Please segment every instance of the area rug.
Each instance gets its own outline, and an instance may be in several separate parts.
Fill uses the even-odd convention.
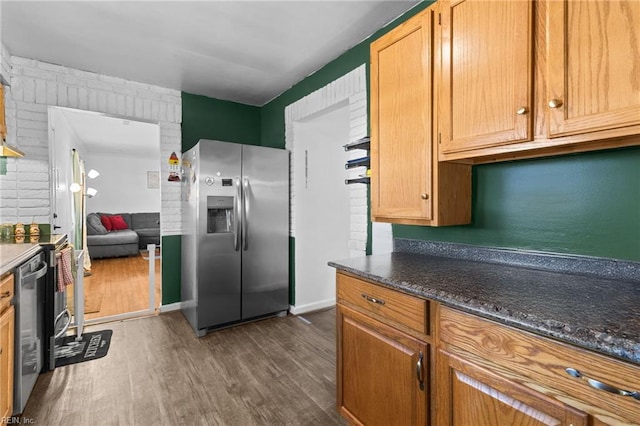
[[[109,348],[112,335],[112,330],[104,330],[96,332],[84,333],[80,341],[76,341],[76,336],[66,336],[61,339],[61,343],[55,345],[55,366],[58,367],[98,359],[106,356]]]
[[[144,249],[140,250],[139,251],[140,254],[144,260],[148,260],[149,258],[148,250]],[[161,257],[161,252],[160,247],[156,247],[155,252],[155,257],[156,259],[160,259]]]

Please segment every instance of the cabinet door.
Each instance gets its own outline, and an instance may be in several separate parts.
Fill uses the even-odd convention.
[[[427,421],[427,410],[429,385],[428,368],[428,348],[427,344],[360,314],[339,306],[338,315],[338,408],[343,416],[353,423],[370,426],[407,425],[425,425]]]
[[[0,419],[6,419],[12,415],[13,393],[14,335],[14,307],[10,306],[0,317]]]
[[[372,216],[384,218],[431,219],[432,214],[431,179],[432,155],[432,36],[433,9],[426,9],[371,44],[371,204]]]
[[[548,78],[549,136],[553,137],[626,127],[640,124],[640,42],[639,38],[640,16],[640,4],[637,0],[621,1],[577,1],[555,0],[548,3]],[[637,133],[637,129],[630,128],[627,134]],[[617,135],[622,136],[626,133],[622,131]]]
[[[533,68],[532,64],[533,44],[532,1],[493,1],[463,0],[459,1],[444,1],[441,5],[442,23],[441,48],[442,62],[440,122],[440,151],[445,154],[532,140],[532,116]]]
[[[6,137],[6,130],[7,132],[6,125],[5,113],[4,90],[4,86],[0,85],[0,139],[5,141]]]
[[[441,350],[438,355],[437,386],[438,392],[436,401],[438,425],[461,426],[473,425],[478,426],[509,426],[562,425],[585,426],[590,425],[588,415],[550,398],[543,394],[477,365],[470,361],[449,354]]]

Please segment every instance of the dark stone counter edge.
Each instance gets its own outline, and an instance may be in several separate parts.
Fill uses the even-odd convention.
[[[582,328],[576,328],[570,334],[563,330],[563,324],[548,318],[537,318],[531,315],[502,309],[495,305],[475,300],[458,300],[454,294],[409,283],[404,281],[399,282],[368,273],[333,262],[329,262],[328,265],[342,271],[386,287],[433,300],[450,307],[529,332],[542,336],[551,338],[561,342],[570,344],[605,355],[614,357],[623,361],[640,365],[640,348],[634,352],[623,349],[627,347],[638,347],[637,342],[629,339],[614,338],[605,334]]]
[[[401,252],[466,260],[509,265],[547,271],[593,276],[600,278],[640,282],[640,262],[579,255],[554,253],[503,248],[495,248],[469,245],[457,243],[440,242],[421,240],[394,238],[394,252]]]

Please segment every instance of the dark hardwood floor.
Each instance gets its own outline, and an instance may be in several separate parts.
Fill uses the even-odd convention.
[[[87,425],[346,425],[335,409],[335,309],[304,315],[310,324],[294,316],[268,319],[210,333],[199,340],[180,312],[172,312],[155,316],[94,326],[87,330],[112,329],[113,335],[109,352],[105,358],[63,367],[40,376],[23,415],[37,424],[74,426]]]

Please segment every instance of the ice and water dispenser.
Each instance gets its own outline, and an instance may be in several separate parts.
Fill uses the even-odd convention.
[[[207,196],[207,233],[229,233],[233,232],[234,211],[234,196]]]

